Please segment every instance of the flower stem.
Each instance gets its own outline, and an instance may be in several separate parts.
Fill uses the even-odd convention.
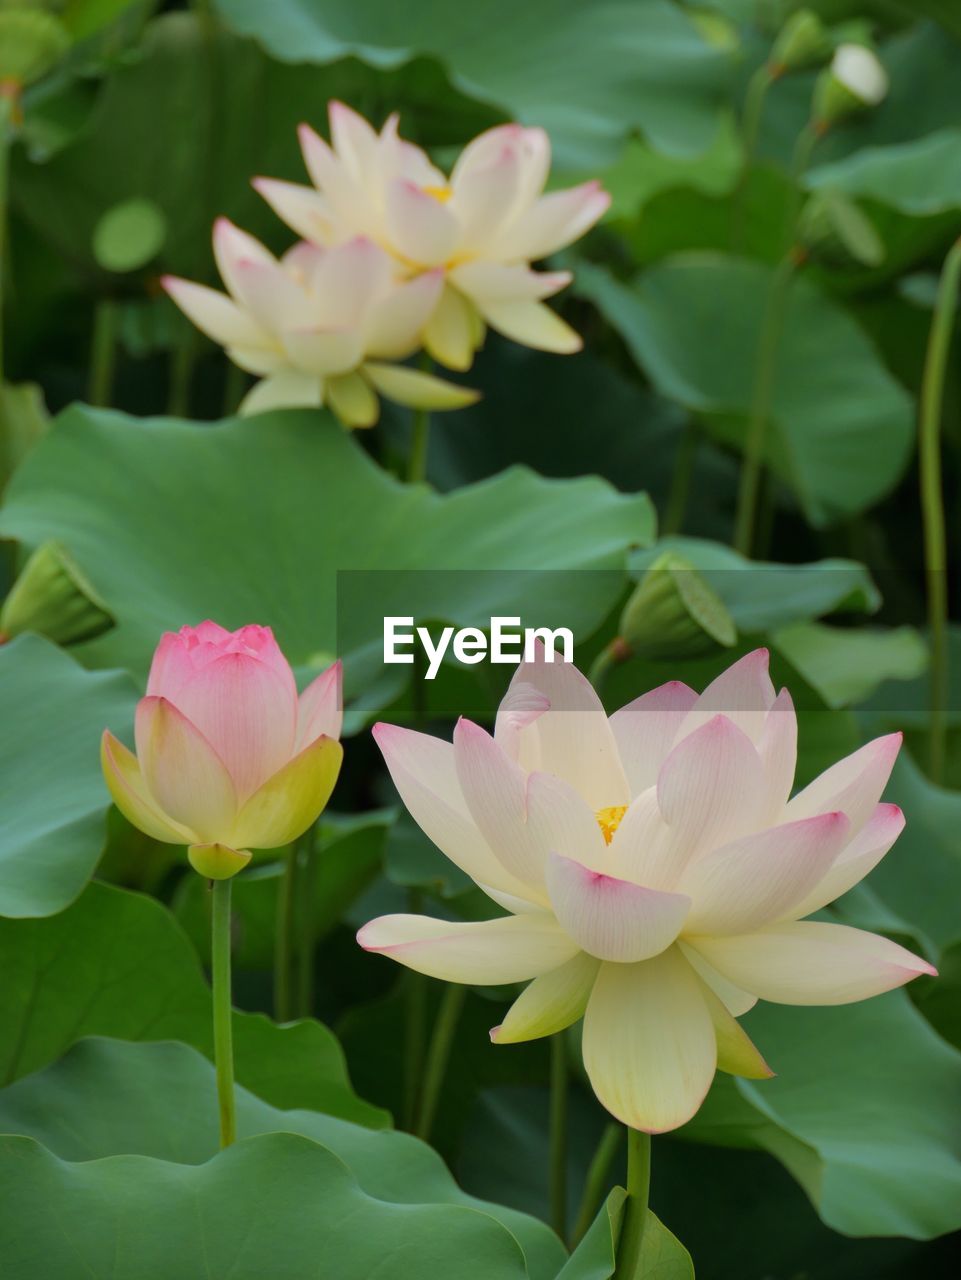
[[[454,1035],[466,994],[466,988],[456,984],[448,984],[441,998],[428,1051],[419,1111],[414,1131],[417,1137],[428,1140],[432,1130],[443,1079],[447,1066]]]
[[[700,431],[693,419],[689,419],[682,431],[674,467],[662,525],[662,531],[664,535],[677,533],[681,531],[687,507],[694,467],[700,441]]]
[[[116,304],[111,299],[103,298],[96,304],[91,345],[91,362],[88,395],[89,403],[94,406],[105,407],[110,404],[113,388],[116,352]]]
[[[294,1016],[293,1003],[293,974],[296,949],[296,926],[298,894],[300,839],[288,846],[284,856],[282,875],[278,893],[278,905],[275,944],[274,979],[274,1018],[280,1022],[289,1021]]]
[[[231,878],[213,882],[212,933],[212,976],[215,1061],[220,1120],[220,1148],[230,1146],[236,1138],[232,1031],[231,976]]]
[[[735,549],[748,557],[753,547],[768,422],[770,416],[779,352],[791,281],[796,264],[793,255],[788,254],[780,263],[772,279],[763,315],[750,414],[745,439],[745,448],[740,477],[733,543]]]
[[[592,1223],[609,1185],[611,1166],[620,1148],[623,1134],[623,1126],[613,1121],[606,1124],[588,1169],[581,1201],[572,1234],[571,1247],[576,1246]]]
[[[624,1208],[624,1218],[618,1243],[614,1280],[639,1280],[641,1253],[648,1210],[651,1164],[651,1140],[649,1134],[628,1127],[627,1131],[628,1149],[627,1188],[628,1198]]]
[[[310,1016],[313,1002],[313,985],[314,957],[316,945],[315,928],[315,917],[313,906],[320,836],[318,823],[310,829],[306,836],[303,864],[300,870],[301,887],[299,896],[301,901],[297,973],[297,988],[295,1011],[297,1018]]]
[[[929,774],[937,784],[943,781],[946,748],[948,677],[947,623],[948,617],[947,580],[947,555],[940,438],[946,368],[954,326],[961,282],[961,242],[959,238],[948,252],[943,268],[928,344],[920,400],[919,465],[931,652],[929,742]]]
[[[3,344],[3,325],[6,288],[6,273],[9,173],[9,156],[13,133],[13,126],[17,101],[14,88],[0,84],[0,386],[2,386],[4,377]]]
[[[566,1048],[563,1032],[551,1036],[550,1049],[550,1190],[551,1224],[562,1241],[566,1240],[567,1210],[568,1108],[568,1078]]]
[[[743,247],[746,191],[751,169],[755,159],[761,118],[766,94],[776,78],[772,73],[769,64],[765,62],[755,70],[749,82],[745,97],[741,125],[741,135],[743,150],[742,163],[732,201],[731,248],[736,253]]]
[[[424,408],[414,410],[407,477],[409,484],[422,483],[426,480],[426,474],[430,425],[430,415]]]

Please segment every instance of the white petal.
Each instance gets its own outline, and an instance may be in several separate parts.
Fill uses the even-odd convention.
[[[632,1128],[656,1134],[680,1127],[697,1112],[715,1075],[717,1048],[714,1028],[699,979],[675,947],[652,959],[635,965],[602,964],[592,991],[584,1019],[583,1052],[585,1068],[598,1099],[611,1114]]]
[[[763,820],[773,822],[781,820],[783,811],[793,788],[797,756],[797,719],[792,698],[787,689],[782,689],[773,703],[756,744],[764,775],[765,799],[763,809]]]
[[[673,681],[648,692],[622,707],[610,717],[610,723],[631,792],[635,797],[656,783],[658,772],[672,745],[681,723],[696,702],[698,695],[681,681]]]
[[[711,936],[747,933],[784,916],[823,878],[839,854],[847,837],[849,822],[842,813],[833,813],[776,826],[735,841],[694,860],[681,878],[680,887],[695,902],[685,926],[685,936],[703,934]]]
[[[328,112],[333,148],[353,176],[363,181],[375,164],[378,145],[378,135],[371,126],[362,116],[340,101],[333,100],[329,103]]]
[[[213,232],[213,248],[218,270],[229,292],[243,302],[243,295],[238,283],[237,268],[240,263],[254,264],[267,267],[276,266],[276,259],[261,243],[222,216],[215,221]]]
[[[282,334],[283,345],[291,363],[298,371],[321,378],[349,373],[360,364],[363,354],[363,345],[361,335],[356,329],[330,330],[289,330]]]
[[[236,264],[234,271],[236,293],[240,301],[251,313],[256,321],[273,335],[278,335],[287,330],[310,327],[318,323],[316,309],[307,293],[280,264],[263,264],[241,261]]]
[[[240,415],[246,416],[283,408],[308,407],[319,407],[323,401],[323,383],[321,379],[297,372],[289,371],[271,375],[255,385],[244,398],[239,408]]]
[[[548,134],[542,128],[526,128],[516,123],[494,126],[474,139],[461,151],[451,173],[451,186],[456,188],[471,175],[488,167],[508,144],[520,157],[521,179],[520,204],[527,207],[543,190],[550,169],[550,144]]]
[[[457,244],[459,231],[456,218],[440,201],[409,180],[396,178],[387,188],[385,212],[387,230],[392,244],[399,254],[413,264],[428,267],[442,265],[451,257]]]
[[[894,733],[874,740],[829,768],[794,797],[786,806],[785,818],[793,819],[833,810],[840,810],[846,813],[851,823],[851,838],[857,833],[873,813],[888,780],[902,742],[902,734]]]
[[[312,181],[326,199],[333,215],[342,229],[348,228],[355,234],[371,235],[377,231],[377,212],[368,194],[337,155],[319,135],[307,125],[301,125],[298,132],[305,163]]]
[[[358,236],[337,247],[319,254],[310,282],[310,287],[318,308],[319,324],[331,327],[359,326],[369,311],[387,297],[391,289],[394,269],[389,255],[369,238]]]
[[[937,972],[925,961],[883,937],[846,926],[819,922],[802,921],[774,924],[744,936],[689,940],[689,944],[725,977],[764,1000],[795,1005],[837,1005],[858,1001],[900,986],[923,973],[933,975]]]
[[[481,315],[490,326],[507,338],[534,349],[561,354],[571,354],[582,350],[583,342],[579,335],[549,308],[537,301],[492,301],[484,299],[474,299]]]
[[[281,372],[289,368],[289,360],[278,343],[273,349],[255,347],[229,346],[225,351],[230,360],[242,370],[260,377]]]
[[[330,244],[336,240],[338,227],[328,201],[314,188],[286,181],[264,178],[255,178],[252,185],[284,222],[294,231],[306,240],[322,245]]]
[[[757,996],[743,990],[722,975],[698,952],[681,937],[677,944],[685,957],[702,980],[721,1001],[733,1017],[737,1018],[751,1010],[757,1003]]]
[[[577,954],[577,948],[550,916],[526,914],[479,922],[452,922],[414,915],[392,915],[379,918],[364,926],[357,935],[358,942],[366,950],[385,954],[414,970],[446,981],[482,985],[495,985],[529,980],[560,966]]]
[[[162,282],[165,291],[196,326],[216,342],[225,346],[271,346],[271,336],[245,311],[226,295],[210,288],[171,276],[164,276]]]
[[[667,757],[658,775],[657,798],[662,815],[672,830],[678,845],[679,856],[686,860],[757,828],[757,815],[764,799],[763,778],[759,757],[748,737],[723,715],[717,715],[708,723],[682,739]]]
[[[452,283],[470,297],[483,300],[487,303],[540,300],[552,296],[568,285],[573,277],[570,271],[537,272],[520,263],[508,264],[478,260],[455,266],[449,273]]]
[[[905,823],[903,811],[895,804],[879,804],[870,819],[857,835],[849,842],[821,880],[803,900],[795,904],[787,915],[795,919],[805,916],[834,901],[863,879],[883,858],[903,830]]]
[[[477,251],[492,242],[499,229],[513,216],[521,189],[521,161],[517,149],[509,142],[505,142],[487,164],[463,170],[451,180],[452,195],[448,206],[460,225],[459,251],[464,252]]]
[[[655,787],[650,787],[633,800],[616,829],[601,868],[613,875],[661,890],[675,890],[689,854],[688,842],[668,825],[661,812]]]
[[[548,859],[547,883],[552,905],[559,923],[584,950],[600,959],[622,963],[642,961],[663,952],[677,937],[691,904],[689,897],[647,888],[594,871],[572,859],[552,853]]]
[[[419,344],[425,327],[437,311],[444,284],[443,273],[438,270],[423,273],[411,280],[395,287],[371,309],[366,322],[366,354],[375,359],[401,359],[411,354]]]
[[[549,700],[550,710],[533,719],[517,734],[518,762],[525,770],[555,774],[574,787],[592,810],[630,803],[630,793],[606,713],[590,682],[573,666],[556,653],[549,662],[543,646],[538,644],[535,660],[519,664],[507,696],[518,686],[525,686]]]
[[[536,203],[498,238],[497,250],[504,259],[519,259],[535,261],[548,256],[579,238],[604,215],[610,204],[610,197],[595,180],[574,188],[550,193],[539,198]]]
[[[677,742],[707,723],[720,713],[734,724],[757,746],[766,727],[768,713],[775,703],[775,691],[769,675],[769,652],[765,649],[758,649],[746,655],[733,664],[706,687],[689,715],[679,728]]]
[[[452,744],[405,728],[380,723],[374,726],[373,733],[401,798],[411,815],[430,840],[456,865],[478,883],[527,900],[531,898],[530,890],[506,870],[487,844],[470,814],[458,781]]]
[[[528,683],[518,680],[515,675],[496,712],[494,739],[514,760],[518,759],[521,747],[520,733],[550,708],[550,699],[545,693]]]
[[[600,964],[598,960],[581,952],[561,966],[533,980],[513,1004],[501,1024],[490,1031],[491,1040],[496,1044],[515,1043],[548,1036],[563,1030],[583,1016]]]
[[[594,812],[575,789],[561,778],[545,773],[535,772],[527,776],[527,826],[533,840],[542,851],[545,869],[547,854],[552,852],[576,859],[594,870],[604,870],[606,848],[602,832]]]

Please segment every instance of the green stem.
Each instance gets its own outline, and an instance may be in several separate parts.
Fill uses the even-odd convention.
[[[753,394],[745,441],[745,448],[740,477],[733,546],[744,555],[749,557],[753,546],[768,421],[770,416],[781,339],[787,307],[789,288],[796,263],[790,253],[780,263],[772,279],[762,320]]]
[[[581,1201],[574,1227],[571,1243],[572,1247],[576,1246],[592,1223],[603,1200],[611,1179],[610,1169],[622,1143],[623,1126],[613,1121],[607,1124],[602,1134],[588,1169]]]
[[[319,823],[311,828],[305,843],[304,856],[300,874],[300,919],[295,1016],[306,1017],[310,1015],[313,1003],[313,985],[314,957],[316,948],[314,903],[315,879],[319,854]]]
[[[776,78],[772,73],[769,64],[765,62],[755,70],[749,82],[745,98],[741,124],[741,132],[743,151],[742,162],[732,202],[731,247],[734,252],[739,252],[742,247],[744,235],[746,193],[751,169],[755,160],[760,126],[766,94]]]
[[[671,484],[662,525],[662,533],[666,535],[680,532],[685,516],[694,468],[700,440],[700,431],[693,419],[689,419],[683,430],[672,475]]]
[[[430,426],[430,416],[426,409],[414,410],[407,476],[408,484],[423,483],[426,479],[427,462]]]
[[[236,1138],[232,1031],[231,974],[231,891],[232,879],[213,881],[212,932],[212,977],[215,1061],[220,1120],[220,1148],[230,1146]]]
[[[651,1135],[628,1127],[627,1133],[628,1147],[627,1190],[628,1198],[624,1208],[624,1218],[618,1243],[614,1280],[639,1280],[641,1254],[648,1210],[651,1164]]]
[[[189,414],[192,381],[197,349],[194,333],[190,332],[174,350],[171,360],[167,410],[171,417],[185,417]]]
[[[221,413],[223,417],[228,417],[236,414],[246,387],[247,377],[246,373],[232,362],[228,360],[225,372]]]
[[[942,783],[944,774],[947,726],[948,668],[947,628],[948,621],[946,532],[941,462],[941,427],[946,370],[953,332],[961,282],[961,242],[960,238],[948,252],[943,268],[928,344],[920,400],[919,468],[931,652],[929,743],[929,771],[933,782]]]
[[[785,215],[785,252],[789,253],[793,249],[804,192],[802,183],[809,164],[813,150],[823,133],[813,122],[809,122],[801,131],[795,143],[790,170],[791,183]]]
[[[566,1240],[567,1216],[568,1102],[568,1079],[566,1046],[563,1033],[557,1033],[551,1038],[550,1049],[551,1060],[550,1071],[550,1149],[549,1153],[551,1224],[562,1241]]]
[[[448,984],[441,998],[428,1051],[419,1111],[414,1131],[417,1136],[425,1140],[430,1138],[444,1076],[447,1066],[454,1035],[466,994],[466,988],[460,985]]]
[[[116,328],[117,312],[116,305],[111,299],[102,299],[96,304],[91,347],[91,362],[88,395],[89,403],[94,406],[104,407],[109,405],[112,397],[116,355]]]
[[[279,1023],[293,1019],[293,974],[296,945],[295,939],[298,892],[298,871],[300,844],[299,840],[288,847],[284,856],[282,879],[279,887],[275,947],[274,978],[274,1017]]]
[[[10,146],[13,135],[13,124],[16,100],[12,89],[6,92],[0,85],[0,387],[3,383],[4,377],[3,323],[6,294],[6,271],[9,183],[9,168]]]

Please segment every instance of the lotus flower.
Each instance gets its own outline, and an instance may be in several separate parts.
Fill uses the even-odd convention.
[[[437,410],[456,408],[476,401],[477,394],[422,372],[388,363],[408,356],[419,347],[423,329],[440,296],[443,285],[442,271],[426,272],[415,279],[399,280],[391,257],[369,239],[356,235],[330,250],[306,243],[297,244],[278,261],[261,243],[222,217],[214,227],[214,253],[229,296],[199,284],[168,276],[162,283],[175,302],[204,333],[225,347],[228,357],[242,369],[264,377],[245,397],[240,412],[250,414],[281,407],[328,405],[348,427],[371,427],[379,414],[378,393],[405,405]]]
[[[274,209],[301,237],[322,245],[337,245],[361,233],[387,248],[408,273],[442,271],[446,282],[425,332],[426,349],[439,361],[452,369],[466,370],[483,339],[485,324],[523,345],[563,354],[581,349],[581,339],[542,302],[570,283],[570,272],[536,273],[528,265],[572,243],[598,221],[611,201],[596,181],[542,195],[550,166],[550,143],[544,130],[511,124],[487,130],[467,145],[448,176],[435,167],[423,150],[399,137],[397,114],[391,115],[378,135],[364,118],[337,101],[329,107],[332,147],[306,124],[299,134],[306,166],[316,189],[261,177],[253,183]]]
[[[249,849],[284,846],[304,832],[323,810],[338,775],[341,759],[341,668],[338,662],[316,678],[298,698],[293,674],[269,627],[249,625],[231,633],[210,620],[163,636],[154,655],[145,696],[136,707],[136,756],[107,730],[102,740],[102,764],[107,785],[118,808],[140,830],[160,841],[190,846],[190,861],[215,879],[217,866],[238,870],[250,859]]]
[[[789,692],[774,693],[764,649],[740,659],[699,695],[679,681],[655,689],[607,717],[591,685],[576,669],[544,654],[520,666],[498,712],[493,736],[467,720],[457,722],[453,745],[397,726],[376,725],[375,734],[402,800],[428,837],[509,914],[488,921],[463,923],[408,915],[386,915],[360,929],[359,944],[437,979],[482,985],[529,982],[491,1037],[499,1045],[549,1035],[584,1017],[582,1057],[601,1104],[628,1126],[655,1133],[676,1128],[695,1115],[718,1068],[757,1079],[772,1073],[736,1019],[760,999],[798,1005],[833,1005],[864,999],[935,970],[888,939],[839,924],[802,920],[859,882],[885,854],[904,825],[899,808],[878,802],[900,746],[900,734],[879,738],[830,768],[791,799],[798,727]]]

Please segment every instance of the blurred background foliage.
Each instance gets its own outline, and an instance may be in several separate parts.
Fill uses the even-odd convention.
[[[410,1026],[430,1027],[440,987],[357,951],[352,931],[376,912],[413,906],[469,919],[494,909],[403,819],[365,727],[378,717],[446,732],[458,713],[489,721],[505,682],[495,671],[446,666],[429,686],[379,662],[380,617],[392,611],[464,625],[501,613],[575,629],[581,666],[607,653],[631,590],[652,571],[680,629],[634,637],[634,656],[608,671],[604,697],[612,708],[669,677],[700,687],[740,652],[765,643],[800,709],[800,783],[870,735],[902,727],[908,744],[888,793],[908,813],[907,831],[883,865],[833,909],[837,917],[903,938],[941,967],[941,977],[845,1010],[759,1008],[747,1021],[780,1075],[765,1084],[721,1078],[695,1122],[655,1145],[654,1209],[692,1252],[703,1280],[853,1280],[955,1275],[961,1189],[961,630],[950,627],[945,759],[930,768],[929,660],[915,434],[925,355],[942,262],[961,231],[961,7],[949,0],[809,0],[833,38],[872,41],[892,81],[887,100],[833,128],[798,174],[790,159],[809,112],[816,67],[779,77],[767,91],[753,155],[744,149],[744,93],[796,5],[785,0],[473,0],[212,0],[187,6],[126,0],[0,1],[0,11],[42,12],[56,24],[49,66],[25,88],[10,129],[0,429],[0,585],[7,589],[37,547],[73,622],[21,636],[0,647],[2,1065],[0,1167],[0,1221],[39,1221],[58,1195],[75,1215],[118,1195],[126,1247],[158,1249],[144,1276],[183,1274],[168,1231],[184,1203],[231,1204],[207,1240],[220,1275],[237,1261],[216,1242],[249,1227],[245,1275],[280,1274],[270,1232],[289,1209],[290,1258],[336,1236],[341,1275],[359,1275],[403,1237],[398,1206],[413,1205],[436,1251],[408,1272],[580,1279],[611,1274],[601,1235],[571,1259],[536,1218],[547,1219],[547,1046],[490,1046],[504,992],[469,992],[430,1138],[469,1194],[500,1205],[477,1216],[431,1152],[384,1126],[411,1128],[418,1059]],[[249,185],[254,174],[303,180],[294,127],[303,120],[323,129],[328,100],[340,97],[377,123],[399,108],[404,132],[443,162],[480,129],[513,118],[550,129],[557,185],[597,175],[614,194],[610,214],[564,261],[576,278],[559,306],[586,339],[582,355],[554,358],[491,337],[467,378],[484,399],[434,423],[426,490],[394,479],[411,423],[396,409],[374,431],[350,438],[322,413],[295,411],[230,422],[245,379],[177,314],[157,283],[167,270],[214,283],[209,227],[224,213],[280,250],[281,226]],[[264,859],[236,883],[237,1055],[244,1133],[265,1135],[207,1167],[215,1138],[199,1104],[211,1087],[204,979],[209,924],[204,888],[174,849],[143,838],[106,806],[94,745],[103,724],[126,733],[159,631],[211,615],[224,624],[269,623],[302,676],[345,657],[350,733],[344,773],[303,874],[295,1023],[278,1026],[271,985],[281,865]],[[757,527],[745,554],[732,550],[738,477],[756,379],[760,327],[794,208],[825,194],[855,211],[827,252],[810,252],[792,274],[776,365]],[[620,1168],[600,1107],[578,1082],[571,1105],[569,1215],[574,1222],[598,1141]],[[83,1274],[119,1229],[92,1213],[59,1255],[11,1254],[10,1276]],[[950,565],[958,569],[961,412],[957,347],[949,352],[942,429]],[[86,1099],[105,1094],[96,1128],[84,1127]],[[306,1187],[327,1207],[303,1223]],[[251,1182],[276,1189],[265,1202],[242,1191]],[[664,1280],[692,1274],[676,1257]]]

